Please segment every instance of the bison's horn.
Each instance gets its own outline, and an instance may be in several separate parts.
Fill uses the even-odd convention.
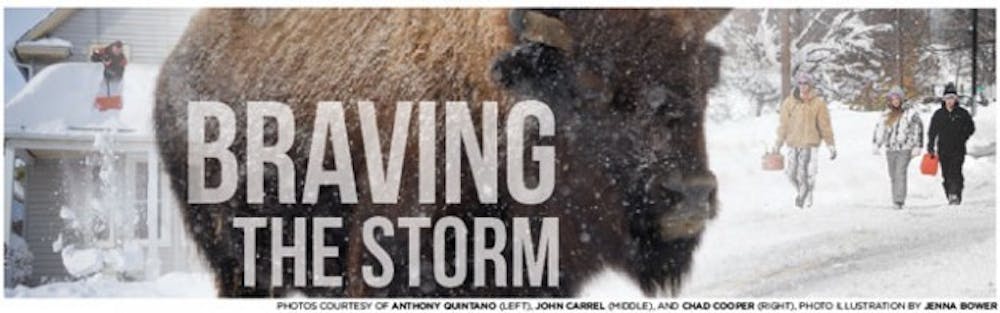
[[[566,25],[558,19],[533,10],[519,9],[513,9],[509,16],[509,21],[517,37],[517,40],[529,42],[535,42],[545,44],[559,49],[565,53],[572,53],[573,39]]]

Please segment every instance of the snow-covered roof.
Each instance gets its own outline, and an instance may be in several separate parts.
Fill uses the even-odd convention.
[[[122,82],[122,109],[101,111],[95,106],[95,98],[103,92],[103,69],[100,63],[57,63],[45,68],[29,81],[23,89],[5,105],[5,137],[30,137],[37,135],[73,137],[105,131],[112,131],[150,138],[152,134],[152,121],[151,117],[154,100],[153,96],[159,69],[159,65],[129,64],[126,68]]]
[[[28,41],[18,42],[11,51],[14,55],[20,59],[39,59],[60,60],[70,56],[73,45],[71,42],[60,38],[52,37],[50,38],[44,38]]]
[[[41,47],[49,47],[68,48],[72,48],[72,43],[67,40],[55,37],[48,38],[44,38],[28,41],[18,42],[15,46],[22,47],[26,46]]]

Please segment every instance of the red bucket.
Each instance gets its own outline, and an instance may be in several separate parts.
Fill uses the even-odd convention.
[[[780,153],[776,152],[769,152],[764,154],[762,158],[762,169],[766,171],[779,171],[784,169],[784,157]]]
[[[938,166],[939,162],[937,156],[933,154],[926,153],[923,157],[921,164],[921,170],[922,174],[927,175],[933,176],[937,174]]]

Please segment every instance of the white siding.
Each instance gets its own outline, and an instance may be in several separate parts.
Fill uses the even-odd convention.
[[[86,8],[79,9],[65,21],[50,32],[49,36],[61,38],[72,42],[73,46],[72,54],[67,61],[76,62],[89,62],[90,47],[95,44],[106,44],[120,39],[128,48],[129,63],[162,64],[184,31],[191,17],[197,11],[193,9],[137,8]]]

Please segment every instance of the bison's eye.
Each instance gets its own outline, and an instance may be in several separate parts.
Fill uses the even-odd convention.
[[[633,95],[620,87],[616,88],[613,94],[611,102],[611,108],[615,110],[621,111],[630,112],[634,111],[637,107]]]
[[[676,112],[665,116],[664,126],[669,129],[674,129],[680,126],[684,120],[683,114]]]
[[[658,85],[651,88],[647,88],[644,93],[644,99],[647,105],[649,105],[652,109],[656,110],[663,106],[668,100],[668,91],[663,85]]]
[[[685,92],[678,92],[674,90],[684,90],[684,87],[676,88],[669,88],[663,85],[659,85],[648,88],[644,90],[644,100],[652,111],[656,120],[660,123],[664,123],[669,128],[675,127],[689,115],[688,112],[695,101],[687,97]]]

